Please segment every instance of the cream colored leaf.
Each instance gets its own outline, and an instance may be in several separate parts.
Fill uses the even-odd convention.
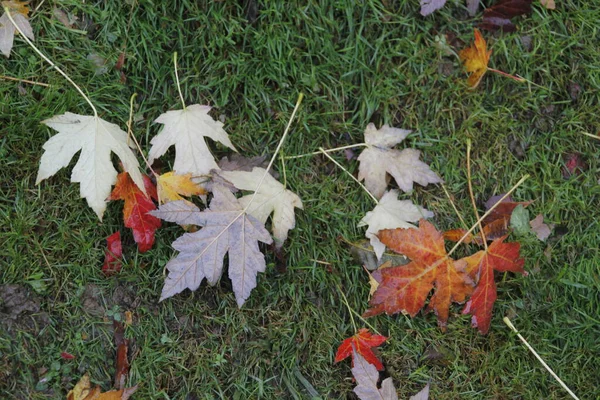
[[[368,147],[357,157],[360,162],[358,180],[365,180],[365,186],[376,198],[381,198],[387,187],[387,176],[388,172],[395,179],[400,189],[406,192],[412,191],[414,181],[424,186],[430,183],[438,183],[442,182],[441,178],[431,170],[427,164],[419,160],[420,152],[414,149],[395,150],[391,147],[401,142],[411,131],[389,127],[385,125],[378,131],[372,123],[367,126],[365,133],[365,141]]]
[[[258,167],[254,167],[251,172],[237,171],[222,171],[218,174],[229,181],[237,188],[241,190],[255,191],[264,175],[265,177],[248,210],[248,213],[256,218],[264,224],[267,220],[272,213],[272,229],[275,242],[277,248],[281,248],[283,242],[287,239],[289,230],[295,228],[295,221],[294,208],[303,208],[302,202],[298,195],[287,189],[263,168]],[[254,195],[247,195],[240,198],[239,200],[243,207],[247,206]]]
[[[379,389],[377,385],[379,378],[379,373],[374,365],[367,362],[363,356],[354,349],[353,350],[353,365],[352,372],[357,384],[353,391],[362,400],[396,400],[398,399],[396,391],[391,378],[387,378],[383,381]]]
[[[359,227],[368,225],[366,236],[369,239],[378,259],[380,260],[385,250],[385,245],[378,240],[377,233],[383,229],[412,228],[416,227],[409,222],[417,222],[422,218],[431,218],[434,214],[422,207],[418,206],[407,200],[398,200],[399,190],[391,190],[385,193],[375,208],[367,213],[359,223]]]
[[[195,104],[188,106],[183,110],[168,111],[158,117],[155,121],[164,125],[162,131],[151,140],[152,146],[148,154],[149,162],[163,155],[171,146],[175,145],[175,160],[173,168],[177,174],[208,175],[212,169],[219,169],[217,164],[205,141],[206,136],[236,151],[223,127],[223,122],[215,121],[208,113],[212,107]]]
[[[82,198],[86,198],[88,204],[96,213],[101,221],[103,213],[106,208],[106,199],[110,194],[112,185],[116,182],[117,172],[111,160],[111,152],[115,153],[121,161],[124,169],[128,173],[139,188],[145,193],[145,189],[138,161],[127,143],[127,134],[116,125],[108,122],[98,117],[81,115],[68,112],[54,117],[41,122],[59,132],[43,145],[44,153],[41,158],[36,184],[51,176],[64,167],[68,166],[75,153],[81,151],[79,158],[72,171],[71,181],[80,183],[80,194]]]
[[[4,7],[8,7],[12,17],[19,28],[29,39],[34,40],[34,33],[27,17],[27,14],[29,10],[25,3],[16,1],[2,1],[1,4]],[[0,18],[0,51],[8,58],[10,55],[14,40],[15,32],[18,32],[6,13],[4,13]]]

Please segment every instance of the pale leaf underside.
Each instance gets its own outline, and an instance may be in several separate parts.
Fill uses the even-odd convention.
[[[13,46],[14,37],[17,30],[5,12],[0,19],[0,51],[7,57],[9,57]],[[11,15],[17,25],[21,30],[29,39],[34,40],[34,34],[29,21],[26,16],[17,12],[11,12]]]

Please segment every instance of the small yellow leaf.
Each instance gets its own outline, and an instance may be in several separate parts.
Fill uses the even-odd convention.
[[[125,325],[127,326],[131,326],[133,323],[133,315],[131,311],[125,311]]]
[[[27,17],[28,15],[30,10],[28,6],[29,1],[8,0],[6,1],[2,1],[2,7],[4,8],[8,8],[10,12],[16,12],[21,14]]]
[[[477,87],[488,68],[489,59],[492,52],[491,50],[487,51],[487,45],[483,37],[478,29],[474,29],[475,41],[473,45],[460,51],[459,56],[464,65],[466,70],[471,73],[467,81],[472,90]]]
[[[90,379],[88,374],[86,372],[72,390],[68,392],[67,396],[67,400],[82,400],[86,398],[90,393]]]
[[[89,376],[86,372],[75,386],[67,395],[67,400],[126,400],[134,394],[138,387],[138,385],[120,390],[114,390],[102,393],[100,387],[98,386],[92,389]]]
[[[196,184],[191,179],[193,174],[178,175],[173,172],[169,172],[157,177],[157,186],[159,203],[163,204],[170,201],[180,200],[184,199],[180,196],[188,196],[205,194],[207,193],[205,189]]]

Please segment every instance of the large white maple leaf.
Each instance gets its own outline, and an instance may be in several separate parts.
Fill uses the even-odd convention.
[[[29,39],[34,40],[34,34],[32,28],[26,15],[29,11],[29,9],[25,3],[14,1],[0,1],[0,6],[8,8],[14,21],[18,27]],[[13,46],[14,37],[17,30],[5,12],[0,18],[0,51],[7,57],[9,57]]]
[[[414,228],[415,226],[409,222],[417,222],[422,218],[430,218],[434,216],[434,213],[414,204],[408,200],[398,200],[399,190],[390,190],[383,195],[379,202],[373,210],[366,213],[359,223],[359,227],[368,225],[366,236],[369,240],[378,259],[381,259],[386,247],[377,237],[377,233],[381,230],[385,229],[408,228]]]
[[[202,227],[199,231],[182,235],[171,245],[180,253],[166,265],[169,272],[162,290],[160,301],[170,297],[188,288],[193,291],[197,289],[205,277],[210,285],[215,285],[222,275],[224,255],[228,252],[229,264],[229,273],[237,303],[241,307],[256,285],[257,273],[265,271],[266,265],[263,254],[259,251],[258,242],[272,244],[272,239],[262,223],[255,218],[245,213],[242,206],[230,191],[217,184],[213,189],[213,197],[208,210],[201,211],[192,203],[184,201],[174,201],[161,205],[159,210],[149,213],[167,221],[185,225],[193,224]]]
[[[286,188],[263,168],[258,167],[254,167],[251,172],[239,171],[222,171],[218,174],[229,181],[238,189],[243,190],[254,191],[256,195],[247,195],[238,199],[244,208],[252,201],[248,209],[248,213],[256,218],[264,224],[273,212],[272,229],[276,247],[280,249],[286,239],[287,239],[289,230],[295,228],[295,219],[294,208],[303,208],[302,202],[298,195]],[[264,175],[264,179],[259,188],[259,184]]]
[[[220,121],[215,121],[208,113],[212,107],[195,104],[188,106],[182,110],[168,111],[162,114],[154,121],[164,125],[163,129],[151,141],[152,146],[148,155],[150,164],[157,158],[161,156],[173,145],[175,146],[175,159],[173,170],[178,174],[183,175],[189,173],[196,175],[208,175],[212,169],[218,169],[218,165],[208,147],[204,138],[208,137],[236,151]]]
[[[412,191],[414,181],[424,186],[430,183],[438,183],[442,182],[441,178],[431,170],[427,164],[419,160],[420,154],[418,150],[408,148],[401,151],[391,148],[400,142],[412,131],[395,128],[385,125],[377,131],[374,124],[370,123],[365,130],[365,141],[367,148],[363,150],[358,158],[360,162],[358,180],[365,180],[365,187],[377,198],[381,198],[387,187],[387,173],[394,177],[400,189],[406,192]]]
[[[116,182],[117,172],[111,160],[111,152],[116,153],[123,165],[124,170],[128,173],[139,188],[145,193],[145,189],[138,161],[127,143],[127,134],[116,125],[108,122],[96,116],[86,116],[68,112],[54,117],[41,122],[59,132],[43,145],[44,153],[41,158],[36,184],[51,176],[64,167],[68,166],[74,155],[81,150],[79,158],[72,171],[71,181],[80,183],[80,194],[82,198],[86,198],[88,204],[96,213],[101,221],[103,213],[106,208],[106,199],[110,194],[112,185]]]

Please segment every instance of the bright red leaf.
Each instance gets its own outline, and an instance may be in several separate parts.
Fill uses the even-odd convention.
[[[384,368],[381,362],[372,350],[372,348],[380,345],[386,341],[387,337],[380,335],[372,335],[367,328],[361,328],[358,333],[351,337],[344,340],[339,347],[336,354],[335,362],[341,361],[349,356],[353,356],[353,346],[357,353],[361,354],[367,362],[374,365],[379,370],[383,370]],[[354,367],[354,358],[352,361]]]
[[[60,356],[65,360],[72,360],[76,357],[75,356],[67,352],[61,352]]]
[[[523,270],[524,260],[519,256],[520,244],[515,242],[509,243],[502,243],[506,239],[506,235],[493,241],[489,246],[487,250],[480,251],[465,259],[468,264],[467,272],[477,280],[477,285],[471,297],[463,309],[463,314],[472,314],[472,325],[478,329],[480,333],[485,334],[489,331],[494,303],[497,297],[497,293],[494,275],[494,271],[504,272],[509,271],[526,275],[527,273]]]
[[[144,177],[144,182],[148,196],[141,191],[126,172],[121,172],[117,178],[117,182],[108,200],[125,200],[123,212],[125,226],[132,229],[134,238],[140,252],[144,252],[150,249],[153,245],[155,238],[154,233],[161,225],[161,220],[149,214],[150,211],[156,210],[156,206],[152,199],[157,198],[156,187],[147,176]]]
[[[107,247],[105,255],[105,258],[102,270],[105,275],[110,275],[120,271],[122,266],[122,245],[121,241],[120,232],[118,231],[111,235],[107,239]]]

